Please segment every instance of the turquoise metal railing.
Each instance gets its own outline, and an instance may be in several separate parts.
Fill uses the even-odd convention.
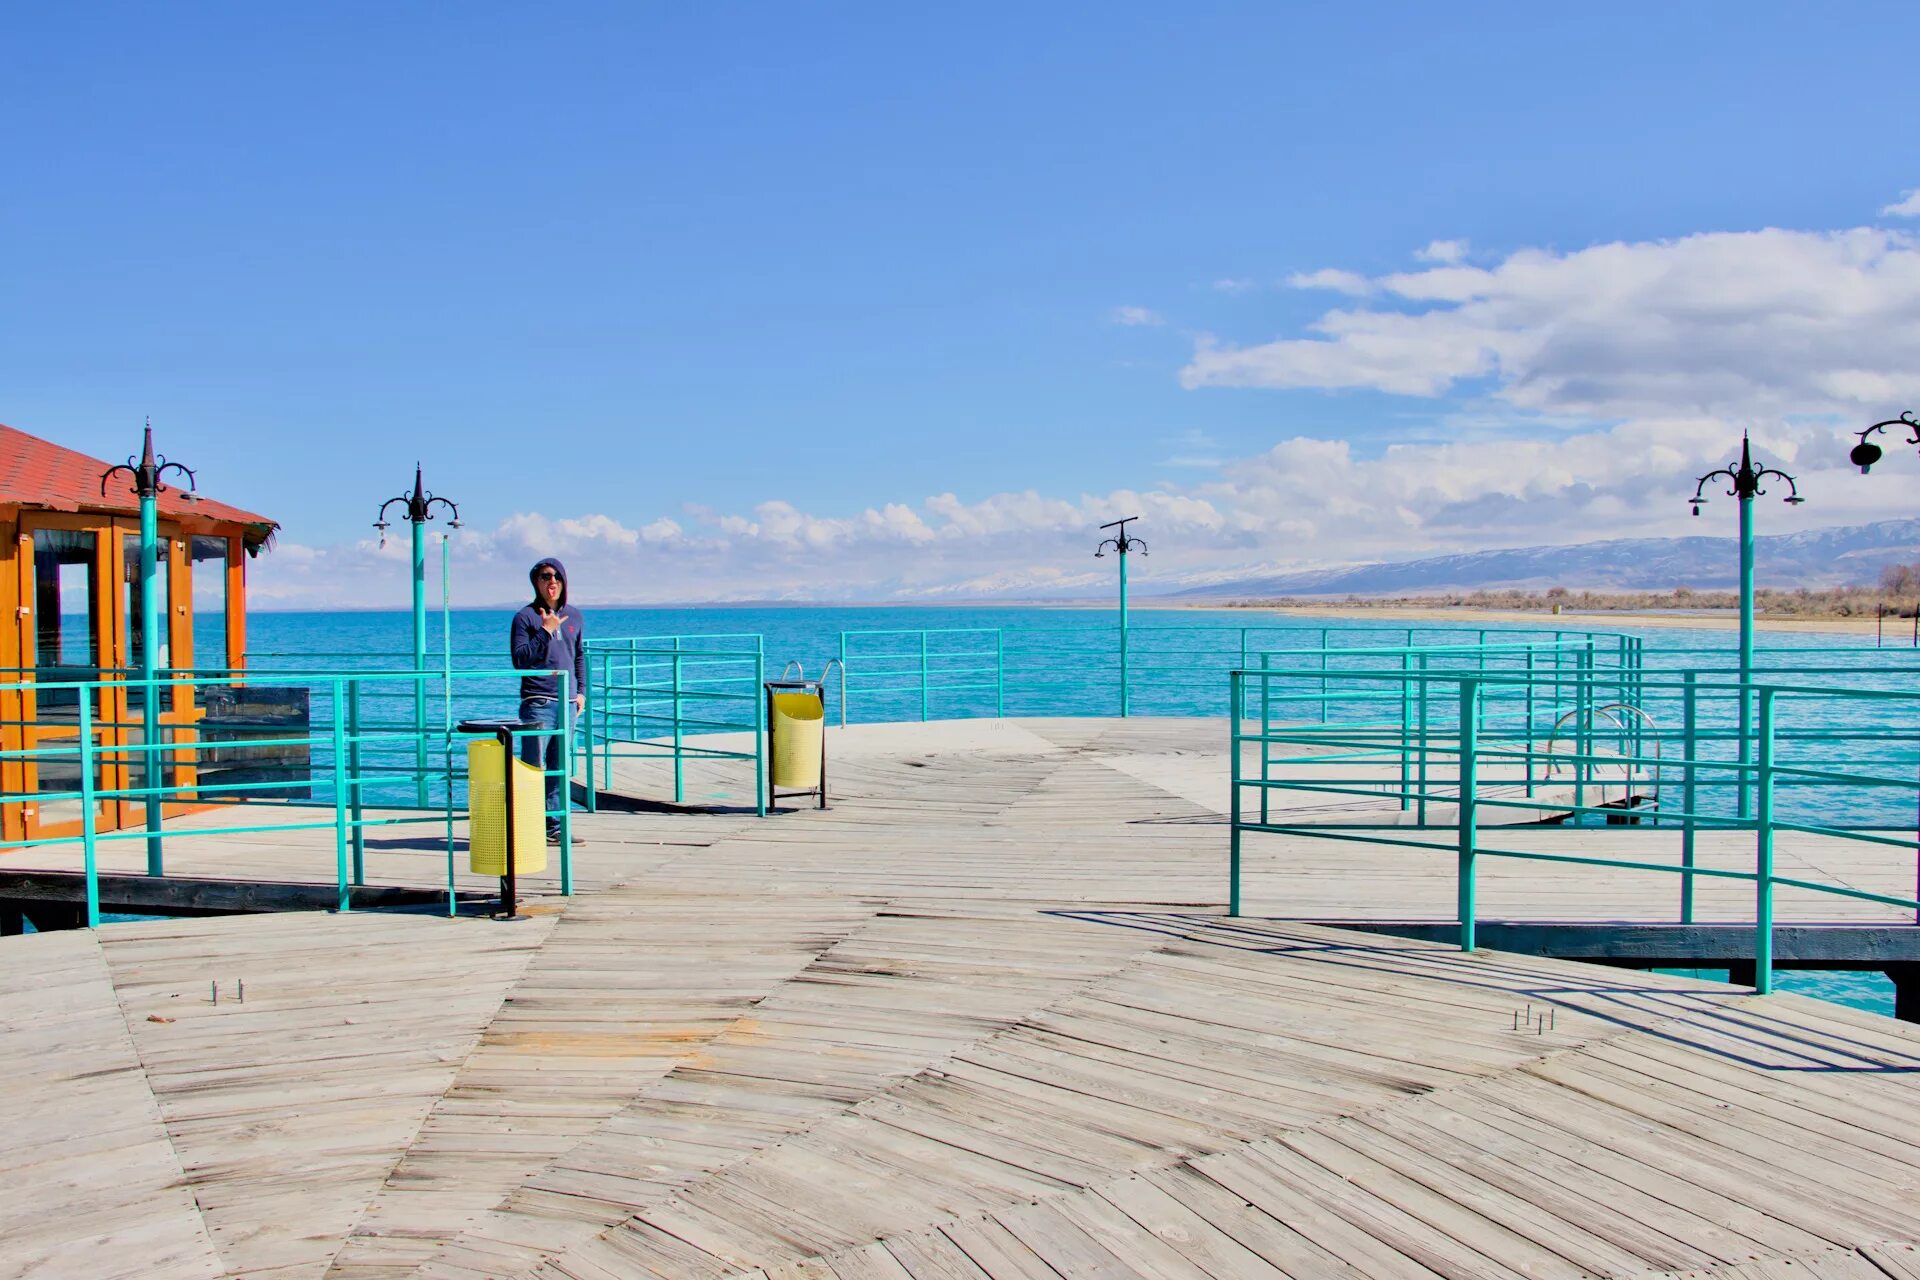
[[[845,675],[839,712],[843,723],[984,716],[1115,715],[1122,713],[1121,662],[1125,661],[1128,710],[1133,714],[1226,714],[1224,677],[1229,670],[1257,663],[1261,651],[1440,646],[1550,640],[1590,642],[1605,665],[1631,665],[1641,648],[1639,639],[1616,632],[1540,629],[1355,626],[1132,626],[1123,652],[1117,626],[842,631],[838,648]]]
[[[1920,899],[1780,874],[1774,854],[1777,834],[1796,831],[1898,852],[1906,884],[1920,877],[1914,815],[1920,779],[1920,662],[1865,670],[1857,662],[1787,661],[1779,652],[1756,659],[1759,679],[1744,683],[1721,666],[1558,670],[1514,669],[1514,656],[1429,653],[1402,671],[1340,670],[1331,681],[1318,661],[1237,671],[1228,678],[1232,725],[1229,911],[1242,912],[1244,838],[1263,833],[1447,854],[1455,860],[1460,945],[1473,947],[1480,862],[1490,857],[1675,874],[1681,923],[1696,919],[1695,885],[1704,877],[1752,882],[1757,990],[1771,990],[1775,891],[1787,888],[1878,903],[1920,914]],[[1681,838],[1675,863],[1554,850],[1545,821],[1623,833],[1648,826],[1678,827]],[[1752,870],[1702,865],[1694,836],[1703,831],[1751,833]],[[1624,706],[1680,709],[1676,720],[1599,714]],[[1317,801],[1312,818],[1276,812],[1275,799]],[[1860,687],[1867,677],[1891,687]],[[1499,840],[1487,834],[1497,815]]]
[[[590,638],[585,642],[586,702],[583,717],[586,744],[580,756],[589,810],[597,810],[599,790],[613,787],[615,759],[670,759],[674,803],[686,803],[686,768],[690,761],[738,760],[753,765],[755,812],[765,816],[765,721],[761,689],[767,675],[762,639],[758,634],[697,634],[647,637]],[[714,742],[713,735],[744,735],[745,745],[725,746]]]
[[[102,846],[137,840],[151,849],[148,872],[165,874],[157,859],[170,843],[325,829],[332,833],[339,910],[351,910],[351,888],[366,883],[366,832],[383,827],[438,825],[447,851],[447,911],[455,909],[455,824],[465,813],[465,750],[453,708],[466,698],[497,704],[504,689],[516,693],[521,671],[492,670],[435,673],[440,721],[424,737],[433,803],[415,800],[422,735],[413,726],[414,697],[424,678],[419,671],[174,672],[153,680],[119,677],[80,681],[0,682],[0,698],[34,713],[7,721],[29,745],[0,752],[0,763],[17,790],[0,791],[0,806],[34,811],[39,827],[77,827],[74,832],[0,841],[0,851],[79,845],[89,926],[99,924],[98,857]],[[268,690],[303,694],[305,723],[240,725],[206,719],[144,731],[146,716],[103,716],[102,707],[158,704],[163,692],[194,693],[195,703],[263,695]],[[285,818],[230,824],[171,825],[161,816],[166,805],[245,808],[255,813],[284,812]],[[559,739],[559,765],[547,777],[570,777],[573,759],[571,702],[563,696],[561,727],[514,733],[515,752],[533,740]],[[546,816],[562,831],[557,865],[562,894],[573,892],[571,813],[563,792],[562,804]],[[116,829],[102,829],[102,805],[137,802],[150,818]],[[363,714],[367,704],[398,706],[404,713],[390,723]],[[61,823],[62,807],[72,807],[71,821]]]

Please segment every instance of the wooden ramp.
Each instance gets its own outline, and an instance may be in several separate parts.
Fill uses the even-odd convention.
[[[1888,1019],[1784,995],[1288,922],[1280,917],[1409,918],[1450,903],[1451,865],[1278,838],[1251,842],[1250,919],[1224,919],[1225,828],[1202,786],[1209,752],[1224,773],[1224,726],[1192,721],[1031,721],[833,731],[834,808],[773,816],[602,813],[579,818],[582,892],[569,902],[536,891],[532,919],[514,922],[365,913],[184,920],[0,939],[0,1058],[10,1142],[0,1161],[0,1275],[60,1276],[701,1278],[913,1280],[1115,1277],[1920,1277],[1920,1032]],[[1646,872],[1493,866],[1482,898],[1555,903],[1560,918],[1671,918],[1671,881]],[[319,849],[289,836],[273,846],[183,838],[169,862],[183,873],[294,879]],[[1911,855],[1877,861],[1831,841],[1782,841],[1801,875],[1892,886],[1912,876]],[[432,882],[435,853],[403,847],[371,851],[370,872],[385,883]],[[1559,832],[1638,859],[1664,849],[1664,833]],[[1892,912],[1809,903],[1830,918],[1890,919]],[[1703,891],[1703,908],[1734,918],[1746,902]],[[643,793],[660,779],[631,769],[619,781]]]

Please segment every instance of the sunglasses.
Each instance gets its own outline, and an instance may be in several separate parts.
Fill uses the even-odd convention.
[[[560,575],[551,571],[542,571],[535,575],[535,581],[556,581],[560,580]]]

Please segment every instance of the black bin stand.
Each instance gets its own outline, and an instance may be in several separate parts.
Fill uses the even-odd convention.
[[[542,727],[535,722],[516,718],[484,718],[459,722],[456,730],[462,734],[495,736],[502,747],[504,756],[502,778],[504,797],[503,861],[505,874],[501,877],[501,908],[494,918],[505,920],[526,919],[517,913],[515,869],[518,858],[516,835],[513,763],[517,758],[514,748],[513,734]]]
[[[821,810],[828,808],[827,784],[824,685],[822,680],[794,680],[766,681],[763,686],[765,704],[764,717],[768,735],[768,766],[766,772],[766,804],[770,812],[775,810],[778,799],[814,795]],[[778,789],[780,783],[775,766],[778,755],[776,744],[778,735],[775,696],[788,693],[798,693],[813,696],[819,700],[821,708],[818,777],[816,785],[783,792]]]

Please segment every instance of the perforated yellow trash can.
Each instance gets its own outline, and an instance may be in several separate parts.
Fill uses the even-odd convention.
[[[475,874],[506,877],[506,790],[503,779],[507,752],[499,740],[475,740],[468,743],[470,870]],[[516,875],[536,874],[546,869],[544,776],[539,768],[516,758],[511,761],[515,836],[513,870]]]
[[[817,681],[769,682],[766,687],[769,767],[767,771],[768,804],[770,808],[781,795],[817,795],[819,808],[827,808],[824,693]]]

